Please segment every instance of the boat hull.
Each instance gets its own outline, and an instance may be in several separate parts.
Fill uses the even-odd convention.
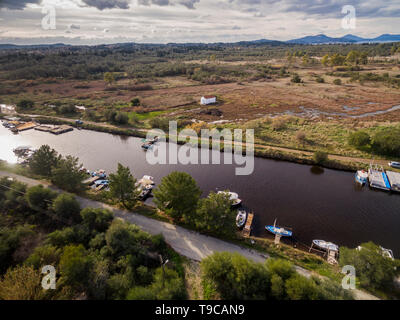
[[[276,235],[279,235],[285,237],[291,237],[292,235],[292,231],[283,229],[284,228],[279,228],[272,226],[265,226],[266,230]]]

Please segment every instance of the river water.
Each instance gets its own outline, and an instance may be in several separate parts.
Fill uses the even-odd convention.
[[[270,237],[263,227],[278,218],[278,225],[292,227],[295,239],[310,246],[312,239],[321,239],[333,242],[341,246],[355,247],[363,242],[372,241],[386,248],[392,249],[397,258],[400,254],[400,195],[371,190],[367,187],[361,188],[355,185],[353,173],[326,169],[267,159],[256,158],[254,173],[249,176],[235,176],[236,165],[151,165],[146,162],[146,154],[141,148],[141,139],[83,130],[77,130],[57,136],[48,133],[31,130],[15,135],[0,125],[0,159],[16,162],[12,149],[18,146],[27,145],[37,148],[44,144],[48,144],[62,154],[78,156],[85,167],[92,170],[104,169],[111,173],[116,170],[118,162],[130,167],[135,177],[139,178],[146,174],[153,176],[158,184],[162,177],[175,170],[187,172],[193,176],[205,195],[212,190],[230,190],[238,193],[244,204],[255,213],[253,228],[253,236]]]

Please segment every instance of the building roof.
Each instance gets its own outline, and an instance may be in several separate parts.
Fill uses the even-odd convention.
[[[216,96],[203,96],[203,98],[208,99],[216,98]]]

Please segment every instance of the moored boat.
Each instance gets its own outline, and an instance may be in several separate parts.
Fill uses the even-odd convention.
[[[336,244],[322,240],[313,240],[313,245],[314,245],[322,249],[332,251],[339,251],[339,248]]]
[[[218,194],[225,194],[229,195],[229,199],[232,201],[232,206],[237,206],[241,204],[242,200],[240,198],[239,200],[239,195],[237,193],[226,191],[218,191]]]
[[[282,227],[277,227],[276,225],[276,221],[275,219],[274,225],[269,225],[265,226],[266,230],[276,235],[279,235],[285,237],[291,237],[292,235],[292,231],[290,230],[288,230]]]
[[[238,213],[236,219],[236,224],[238,228],[242,228],[246,224],[248,213],[244,210],[238,210]]]
[[[363,185],[365,185],[368,181],[368,172],[367,172],[364,170],[360,170],[356,172],[355,177],[355,181],[360,184]]]

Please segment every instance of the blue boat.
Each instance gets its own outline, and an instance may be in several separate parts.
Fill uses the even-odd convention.
[[[274,225],[268,225],[264,228],[268,231],[276,235],[279,235],[285,237],[291,237],[292,235],[292,231],[288,230],[285,229],[281,227],[277,227],[276,225],[276,221],[275,219]]]

